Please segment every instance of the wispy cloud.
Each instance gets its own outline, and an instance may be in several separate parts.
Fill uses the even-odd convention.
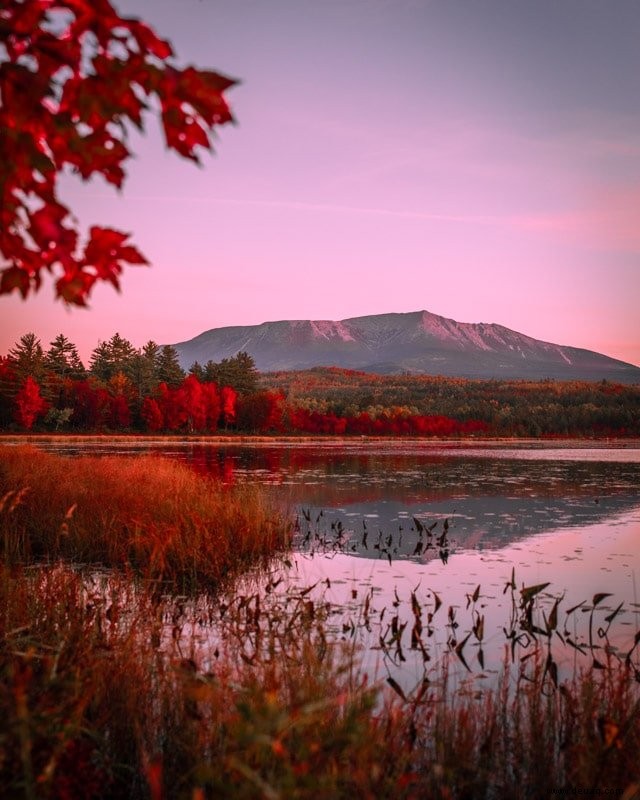
[[[525,228],[549,232],[593,248],[609,251],[620,251],[640,254],[640,185],[627,187],[611,186],[598,187],[581,208],[565,212],[546,214],[521,215],[513,221]]]

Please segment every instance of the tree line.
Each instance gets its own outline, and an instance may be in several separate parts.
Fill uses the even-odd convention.
[[[117,333],[94,349],[87,368],[82,362],[75,345],[61,333],[45,349],[34,333],[26,333],[0,361],[0,427],[30,430],[35,427],[50,430],[83,430],[210,431],[233,427],[246,416],[252,404],[264,406],[275,405],[272,392],[257,389],[257,372],[252,358],[244,352],[218,363],[209,362],[203,367],[196,363],[186,373],[180,365],[175,348],[150,341],[138,349]]]
[[[85,368],[75,345],[61,333],[45,349],[34,333],[26,333],[0,361],[0,429],[9,430],[213,433],[220,430],[256,433],[296,433],[346,435],[452,436],[465,435],[545,436],[589,435],[610,436],[640,435],[640,387],[607,382],[509,381],[485,381],[417,375],[375,375],[335,368],[318,368],[304,371],[258,374],[253,358],[244,351],[221,362],[193,363],[187,372],[181,368],[175,348],[150,341],[138,349],[118,333],[95,347]]]
[[[605,380],[598,382],[545,380],[481,380],[412,374],[380,375],[332,367],[319,367],[311,370],[267,373],[260,376],[260,387],[282,391],[292,406],[308,414],[351,419],[368,418],[379,424],[381,420],[400,420],[402,425],[413,418],[431,419],[439,415],[463,425],[481,426],[482,430],[498,436],[640,436],[640,386],[615,383]]]

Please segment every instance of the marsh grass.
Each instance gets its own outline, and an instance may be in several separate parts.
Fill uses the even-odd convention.
[[[185,600],[132,589],[127,579],[112,574],[99,589],[77,570],[58,565],[27,572],[22,568],[2,574],[2,647],[0,657],[0,713],[4,722],[0,740],[0,783],[15,797],[288,797],[393,796],[410,754],[403,754],[404,724],[401,717],[374,714],[376,692],[357,678],[341,647],[322,642],[322,618],[311,621],[308,605],[298,619],[272,608],[270,623],[261,621],[270,641],[252,655],[239,632],[255,630],[255,610],[231,604],[224,611],[211,599],[210,615],[235,632],[224,645],[212,644],[207,657],[193,640],[194,621],[205,613],[202,599],[194,606]]]
[[[340,611],[310,587],[290,587],[272,572],[260,579],[220,580],[244,567],[258,565],[286,541],[287,527],[259,494],[236,494],[157,459],[60,459],[21,448],[2,455],[2,556],[0,560],[0,786],[6,797],[41,798],[242,798],[547,798],[557,789],[631,796],[640,789],[640,683],[638,679],[638,633],[625,655],[595,641],[604,594],[569,611],[587,620],[587,632],[573,642],[589,656],[583,669],[561,681],[550,644],[567,638],[558,597],[546,592],[548,584],[518,589],[514,574],[505,586],[512,599],[512,622],[505,631],[505,662],[492,687],[451,683],[452,666],[463,661],[462,631],[451,635],[437,668],[410,692],[389,678],[372,682],[363,672],[361,648],[336,624]],[[400,605],[386,614],[398,616],[379,645],[388,660],[402,647],[420,650],[421,623],[446,626],[446,599],[411,596],[404,627]],[[481,587],[470,597],[471,635],[481,645],[484,633],[475,607]],[[373,609],[364,608],[354,615],[365,628],[372,623]],[[523,655],[524,640],[537,644]]]
[[[360,668],[360,652],[331,633],[333,607],[303,591],[189,596],[159,595],[153,584],[135,583],[119,572],[92,573],[62,565],[4,568],[0,576],[0,783],[10,797],[217,798],[326,798],[351,797],[420,798],[543,798],[558,788],[602,789],[620,794],[640,780],[640,686],[631,667],[618,660],[582,670],[556,688],[548,681],[543,654],[529,658],[514,675],[508,643],[504,666],[494,689],[453,688],[447,685],[455,653],[443,660],[439,674],[402,698],[385,681],[371,684]]]
[[[131,569],[146,576],[188,584],[214,584],[261,559],[265,559],[288,544],[290,527],[282,510],[277,508],[259,487],[226,487],[212,479],[197,475],[182,464],[146,454],[133,458],[83,456],[71,459],[41,452],[31,447],[0,448],[0,517],[2,525],[1,550],[6,563],[22,563],[61,558],[77,562]]]

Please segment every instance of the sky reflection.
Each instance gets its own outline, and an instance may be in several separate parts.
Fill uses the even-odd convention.
[[[522,587],[550,583],[539,597],[540,621],[558,596],[563,596],[558,631],[583,643],[587,634],[590,602],[596,592],[611,593],[595,613],[596,644],[604,646],[596,631],[621,601],[624,605],[610,633],[610,644],[627,652],[640,625],[640,448],[495,447],[478,448],[405,445],[331,446],[223,446],[200,443],[169,444],[164,441],[153,452],[184,461],[198,471],[229,483],[254,482],[264,484],[290,509],[297,522],[293,556],[275,569],[283,576],[282,592],[311,590],[305,597],[334,604],[333,632],[346,643],[363,648],[364,667],[372,679],[393,675],[408,691],[427,674],[432,680],[445,659],[450,661],[452,680],[462,682],[471,674],[478,683],[494,681],[506,652],[512,594],[504,588],[515,573],[517,601]],[[409,635],[414,617],[412,593],[425,620],[433,613],[432,634],[424,633],[428,655],[410,646]],[[576,650],[562,644],[554,633],[555,651],[561,676],[592,656],[580,660]],[[407,625],[401,651],[380,645],[390,639],[390,625],[395,616],[395,626]],[[150,447],[112,442],[100,450],[107,455],[110,447],[134,455]],[[484,617],[483,647],[471,631],[480,614]],[[455,645],[470,635],[463,654],[470,670],[455,654]],[[63,442],[63,453],[97,451]],[[581,603],[586,604],[566,619],[565,610]],[[369,619],[363,625],[363,605],[368,599]],[[517,653],[519,657],[533,651],[535,642]],[[468,601],[479,586],[476,603]],[[435,611],[436,595],[443,604]]]

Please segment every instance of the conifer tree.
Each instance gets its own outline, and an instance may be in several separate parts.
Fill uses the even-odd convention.
[[[179,363],[177,350],[170,345],[164,345],[157,356],[156,361],[156,374],[158,381],[174,387],[179,385],[185,377],[185,373]]]
[[[140,399],[152,393],[160,382],[158,375],[158,367],[157,362],[160,352],[160,346],[152,340],[149,340],[135,356],[133,360],[133,370],[130,376],[139,393]]]
[[[44,353],[39,337],[38,339],[34,333],[30,332],[23,335],[13,348],[9,350],[8,354],[18,387],[23,385],[27,377],[33,378],[36,382],[40,383],[44,375],[45,368],[44,359]]]
[[[195,376],[202,384],[207,380],[205,370],[199,362],[195,361],[188,370],[188,374]]]
[[[74,380],[84,379],[86,372],[84,366],[81,361],[76,347],[65,335],[59,334],[50,344],[50,346],[44,357],[45,368],[60,378],[70,378]]]
[[[236,356],[224,359],[218,364],[209,361],[205,368],[205,379],[217,383],[220,387],[225,386],[232,387],[238,394],[247,395],[257,391],[258,381],[258,374],[253,357],[245,351],[241,351]]]
[[[129,341],[122,337],[116,332],[108,342],[101,342],[92,353],[90,363],[90,368],[93,375],[106,382],[118,372],[122,372],[128,377],[133,377],[135,373],[135,363],[136,350]]]

